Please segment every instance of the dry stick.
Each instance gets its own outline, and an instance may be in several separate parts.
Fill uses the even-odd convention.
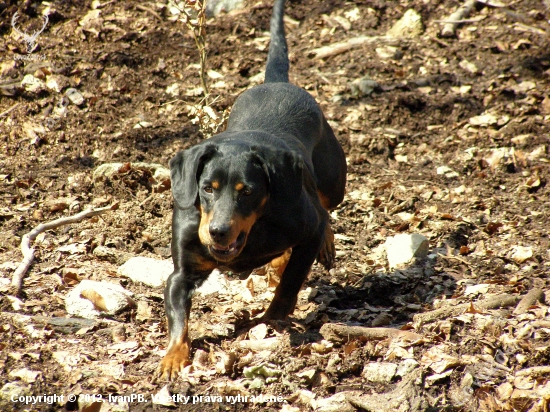
[[[15,109],[20,105],[20,103],[16,103],[8,109],[1,113],[0,112],[0,117],[2,117],[8,114]]]
[[[446,37],[450,37],[454,36],[457,27],[463,19],[469,15],[471,10],[477,2],[477,0],[468,0],[452,14],[445,20],[449,22],[444,25],[444,26],[441,32],[441,36]]]
[[[158,13],[151,9],[145,6],[141,5],[137,4],[139,5],[136,5],[136,8],[140,10],[145,11],[151,14],[155,17],[161,22],[163,21],[161,17]]]
[[[320,59],[340,54],[345,52],[351,49],[360,47],[366,44],[382,44],[397,45],[404,42],[406,40],[388,36],[358,36],[360,37],[351,38],[345,41],[332,44],[328,46],[317,48],[311,51],[315,56],[314,57]]]
[[[428,312],[417,314],[413,316],[413,321],[419,326],[426,323],[434,321],[438,319],[450,316],[456,316],[464,313],[470,308],[472,304],[475,304],[475,308],[479,310],[486,310],[512,306],[516,304],[519,298],[511,295],[504,294],[492,297],[485,300],[472,303],[470,302],[442,308]]]
[[[542,366],[537,366],[531,367],[517,371],[515,374],[517,376],[539,376],[548,375],[550,372],[550,366],[546,365]]]
[[[183,21],[192,34],[198,51],[199,51],[200,65],[200,71],[199,73],[202,87],[203,87],[205,105],[208,105],[209,92],[206,77],[206,61],[207,57],[206,48],[206,0],[200,0],[194,1],[186,0],[183,7],[178,6],[172,2],[185,18]],[[186,5],[192,7],[197,14],[196,19],[192,18],[185,8]]]
[[[75,223],[82,221],[83,219],[99,215],[109,210],[114,210],[119,204],[115,204],[113,205],[97,209],[87,209],[75,215],[57,219],[50,222],[40,224],[31,231],[23,236],[21,243],[21,248],[23,256],[23,260],[16,270],[12,278],[12,286],[15,295],[19,295],[22,288],[23,279],[34,259],[34,255],[35,249],[30,246],[31,242],[41,233],[64,225]]]
[[[378,340],[390,338],[403,338],[412,341],[422,340],[423,336],[413,332],[390,328],[378,327],[346,326],[348,325],[327,323],[321,327],[320,332],[324,339],[334,342],[341,342],[356,339]]]
[[[544,293],[542,289],[537,288],[533,288],[525,295],[523,297],[520,301],[516,307],[513,312],[514,315],[520,315],[526,313],[530,307],[534,305],[538,302],[544,302]]]

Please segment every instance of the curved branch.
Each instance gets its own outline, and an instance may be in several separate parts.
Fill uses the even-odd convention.
[[[96,209],[87,209],[75,215],[61,218],[45,223],[40,224],[22,237],[21,246],[21,250],[23,255],[23,259],[14,273],[12,280],[12,287],[15,295],[19,295],[22,289],[23,278],[34,260],[34,255],[35,249],[31,247],[31,242],[41,233],[64,225],[81,222],[84,219],[102,214],[110,210],[114,210],[118,207],[118,203],[112,204],[114,205]]]

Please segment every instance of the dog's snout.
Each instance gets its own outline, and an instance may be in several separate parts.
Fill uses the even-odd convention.
[[[227,238],[231,228],[230,225],[222,223],[216,222],[212,222],[209,227],[209,231],[212,238],[216,243],[223,243]]]

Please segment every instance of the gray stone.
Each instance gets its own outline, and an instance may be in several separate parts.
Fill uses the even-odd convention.
[[[65,94],[72,103],[78,106],[82,105],[83,104],[85,100],[83,96],[77,89],[73,88],[70,88],[66,90]]]
[[[208,0],[206,6],[206,13],[207,17],[214,17],[218,16],[221,12],[231,12],[231,11],[243,8],[244,4],[244,0]]]
[[[65,301],[66,311],[70,314],[88,319],[93,319],[98,317],[102,314],[108,314],[113,315],[135,304],[131,298],[133,293],[124,289],[123,287],[117,284],[87,280],[84,280],[66,295]]]
[[[386,240],[385,245],[388,260],[390,268],[394,268],[400,265],[408,262],[414,258],[423,258],[427,256],[429,248],[429,241],[424,235],[414,233],[416,234],[399,234]]]
[[[230,287],[229,282],[223,274],[219,270],[215,269],[209,276],[207,280],[196,290],[197,293],[203,295],[207,295],[215,293],[225,294],[229,294]]]
[[[405,13],[401,19],[397,21],[387,33],[388,36],[399,38],[400,37],[417,37],[421,35],[423,31],[423,27],[422,20],[421,16],[413,9],[408,9]]]
[[[396,373],[397,376],[402,377],[406,376],[419,366],[419,364],[416,360],[412,359],[404,359],[398,366]]]
[[[130,259],[128,261],[118,268],[118,274],[122,276],[130,278],[132,281],[142,283],[148,286],[155,287],[160,287],[164,285],[168,277],[173,271],[173,264],[171,259],[165,260],[161,260],[145,257],[138,256]]]
[[[384,362],[376,363],[378,362],[373,362],[365,365],[363,370],[362,375],[365,379],[371,382],[382,383],[389,383],[396,376],[398,365],[392,363]]]

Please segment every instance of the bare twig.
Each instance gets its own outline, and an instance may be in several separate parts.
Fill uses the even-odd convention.
[[[351,38],[342,42],[335,43],[328,46],[317,48],[311,51],[315,58],[321,59],[337,55],[345,52],[351,49],[357,48],[367,44],[382,44],[397,45],[406,40],[388,36],[360,36],[358,37]]]
[[[420,325],[434,321],[438,319],[450,316],[456,316],[464,313],[471,308],[472,303],[468,302],[466,303],[445,307],[431,311],[414,315],[413,320],[415,324]],[[476,309],[481,311],[503,307],[507,307],[515,305],[519,298],[511,295],[504,294],[502,295],[497,295],[482,301],[474,302],[473,303]]]
[[[526,313],[530,307],[538,303],[544,301],[544,293],[542,289],[536,288],[532,288],[527,294],[523,296],[513,312],[516,315],[518,315]]]
[[[31,231],[23,236],[21,243],[21,248],[23,256],[23,260],[16,270],[12,278],[12,289],[14,289],[14,294],[19,295],[22,288],[23,279],[34,259],[34,254],[35,250],[30,246],[32,241],[42,232],[56,228],[65,225],[79,222],[86,218],[96,216],[111,210],[115,210],[118,206],[117,202],[113,205],[97,209],[87,209],[75,215],[57,219],[50,222],[40,224]]]
[[[480,16],[473,18],[469,19],[455,20],[434,20],[435,23],[444,24],[452,24],[456,25],[463,24],[476,23],[485,19],[486,19],[486,16]]]
[[[152,9],[142,5],[138,4],[137,6],[136,4],[136,8],[140,10],[145,11],[149,13],[159,20],[161,22],[163,21],[160,15]]]
[[[460,23],[460,21],[464,19],[469,15],[471,10],[477,2],[477,0],[468,0],[452,14],[446,20],[447,22],[443,28],[441,32],[441,36],[446,37],[450,37],[454,36],[457,27]]]
[[[463,259],[459,257],[451,255],[444,255],[440,253],[437,255],[445,259],[454,260],[461,262],[467,265],[468,266],[470,266],[470,263]]]
[[[516,30],[523,31],[531,32],[537,34],[545,36],[547,36],[547,32],[546,31],[539,28],[524,24],[520,23],[515,23],[514,27]]]
[[[322,326],[319,333],[327,340],[339,343],[355,339],[372,340],[380,340],[390,338],[402,338],[411,341],[419,341],[423,339],[423,336],[413,332],[391,328],[379,327],[374,327],[350,326],[342,324],[337,324],[327,323]]]
[[[209,91],[206,78],[206,61],[207,57],[206,48],[206,4],[205,0],[197,0],[195,1],[185,0],[183,7],[179,5],[174,1],[170,1],[171,5],[178,9],[182,16],[181,20],[192,33],[197,48],[199,52],[200,66],[200,79],[203,90],[206,107],[208,104]]]
[[[544,366],[536,366],[523,369],[516,372],[515,374],[517,377],[526,376],[541,376],[548,375],[550,372],[550,366],[546,365],[542,365]]]
[[[12,111],[16,109],[20,104],[21,103],[16,103],[8,109],[1,113],[0,112],[0,117],[2,117],[8,114]]]

